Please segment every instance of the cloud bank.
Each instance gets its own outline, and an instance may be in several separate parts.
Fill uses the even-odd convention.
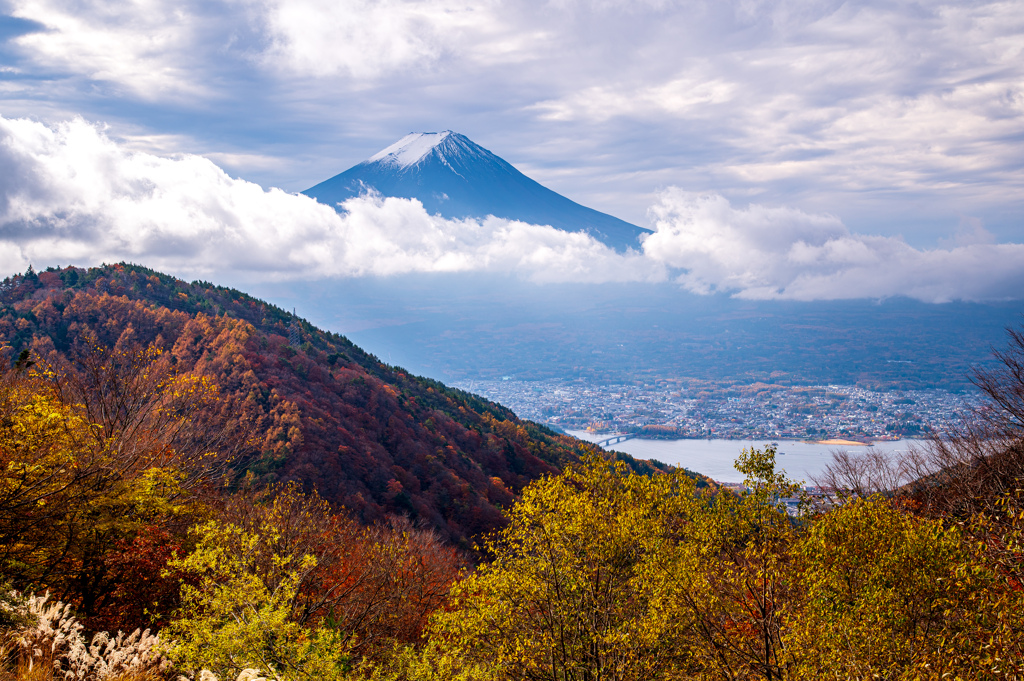
[[[851,233],[836,216],[807,213],[793,208],[753,205],[737,209],[720,195],[691,193],[672,188],[662,194],[659,203],[650,210],[656,221],[656,231],[643,244],[646,257],[682,271],[674,279],[691,292],[729,291],[742,298],[805,300],[891,297],[901,295],[927,301],[1020,299],[1024,290],[1024,244],[995,244],[982,226],[972,222],[948,248],[914,249],[901,238]]]
[[[169,158],[125,150],[81,118],[51,128],[34,121],[0,119],[0,269],[6,275],[28,267],[127,260],[182,275],[294,278],[343,277],[425,272],[491,271],[520,274],[536,281],[632,281],[664,278],[664,266],[649,263],[639,254],[622,256],[583,234],[569,234],[553,228],[500,219],[448,220],[428,214],[418,201],[368,195],[347,201],[341,213],[312,199],[233,178],[209,160],[192,154]]]
[[[246,179],[297,190],[314,185],[413,131],[457,129],[565,195],[631,221],[640,221],[659,187],[695,186],[757,203],[799,206],[814,212],[836,211],[857,230],[902,235],[915,246],[933,246],[963,215],[978,216],[1003,241],[1019,239],[1024,201],[1024,18],[1018,3],[1001,0],[647,0],[161,0],[0,0],[25,31],[0,42],[5,64],[0,76],[4,115],[45,117],[53,123],[77,113],[111,122],[113,134],[165,155],[184,149],[215,158]]]
[[[852,234],[836,216],[754,204],[739,209],[720,196],[667,189],[650,210],[656,230],[636,251],[620,255],[586,235],[496,218],[449,220],[428,214],[418,201],[367,195],[344,202],[339,212],[312,199],[233,178],[208,159],[193,155],[166,157],[128,150],[105,135],[102,129],[79,118],[52,127],[30,120],[0,118],[0,274],[10,274],[34,267],[129,260],[183,276],[233,280],[381,276],[418,272],[488,272],[517,275],[538,282],[674,282],[692,293],[727,292],[744,298],[810,300],[904,295],[930,302],[1019,298],[1024,290],[1024,244],[996,244],[980,224],[968,222],[957,239],[941,249],[917,250],[898,237]]]

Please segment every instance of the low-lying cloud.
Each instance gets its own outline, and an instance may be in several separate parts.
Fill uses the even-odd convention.
[[[915,249],[898,237],[852,234],[836,216],[808,213],[788,207],[775,208],[756,205],[736,209],[721,195],[691,193],[672,188],[663,193],[658,204],[651,209],[656,231],[643,245],[646,257],[683,272],[674,277],[684,288],[697,293],[725,290],[743,298],[812,300],[823,299],[879,298],[903,295],[925,301],[1020,299],[1024,280],[1024,244],[995,244],[982,226],[970,221],[970,231],[962,231],[951,248]]]
[[[495,271],[519,274],[537,281],[633,281],[665,278],[664,267],[637,254],[622,256],[584,234],[570,234],[553,228],[494,218],[479,220],[448,220],[428,214],[418,201],[367,195],[346,201],[341,213],[312,199],[232,178],[206,158],[190,155],[168,158],[125,150],[81,118],[51,128],[34,121],[0,119],[0,269],[5,274],[24,270],[30,263],[37,267],[71,263],[84,265],[123,260],[132,261],[185,276],[273,277],[277,278],[379,276],[415,272]]]
[[[0,119],[0,273],[7,275],[34,266],[131,261],[183,276],[233,280],[381,276],[418,272],[488,272],[513,274],[538,282],[580,282],[673,281],[695,294],[721,291],[748,298],[809,300],[907,295],[924,301],[1018,299],[1024,283],[1024,244],[994,244],[981,225],[974,223],[946,248],[915,250],[900,238],[852,234],[836,216],[807,213],[793,208],[752,205],[737,209],[722,196],[667,189],[651,211],[655,232],[634,252],[619,254],[586,235],[496,218],[451,220],[428,214],[419,202],[370,194],[346,201],[338,212],[307,197],[232,178],[207,158],[190,155],[163,157],[126,150],[90,123],[78,118],[51,128],[35,121]]]

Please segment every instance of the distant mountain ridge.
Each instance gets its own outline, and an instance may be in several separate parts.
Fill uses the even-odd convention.
[[[630,248],[639,249],[641,237],[651,231],[576,203],[527,177],[501,158],[462,135],[449,130],[435,133],[411,133],[361,163],[303,192],[323,203],[334,206],[350,198],[372,189],[386,196],[419,199],[429,213],[451,219],[480,218],[488,215],[535,224],[544,224],[569,232],[584,232],[620,251]]]

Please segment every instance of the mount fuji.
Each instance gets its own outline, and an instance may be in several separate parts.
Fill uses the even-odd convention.
[[[418,199],[430,214],[439,214],[448,219],[495,217],[551,226],[568,232],[584,232],[616,250],[639,249],[641,237],[651,231],[576,203],[527,177],[501,158],[462,135],[451,131],[435,133],[411,133],[361,163],[303,192],[325,204],[335,206],[349,198],[372,189],[386,196]]]

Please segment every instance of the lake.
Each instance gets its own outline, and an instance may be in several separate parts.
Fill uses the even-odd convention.
[[[720,439],[710,440],[691,439],[675,440],[654,440],[632,439],[606,447],[642,459],[656,459],[664,463],[683,467],[722,482],[741,482],[743,477],[733,466],[733,462],[744,448],[763,446],[773,441],[729,440]],[[796,441],[776,440],[778,447],[777,465],[791,478],[811,484],[812,476],[819,474],[831,460],[831,452],[843,449],[852,453],[874,451],[894,452],[903,451],[915,445],[924,445],[922,440],[905,440],[878,442],[872,447],[841,447]],[[567,430],[568,434],[583,440],[596,442],[607,438],[615,433],[593,433],[585,431]]]

